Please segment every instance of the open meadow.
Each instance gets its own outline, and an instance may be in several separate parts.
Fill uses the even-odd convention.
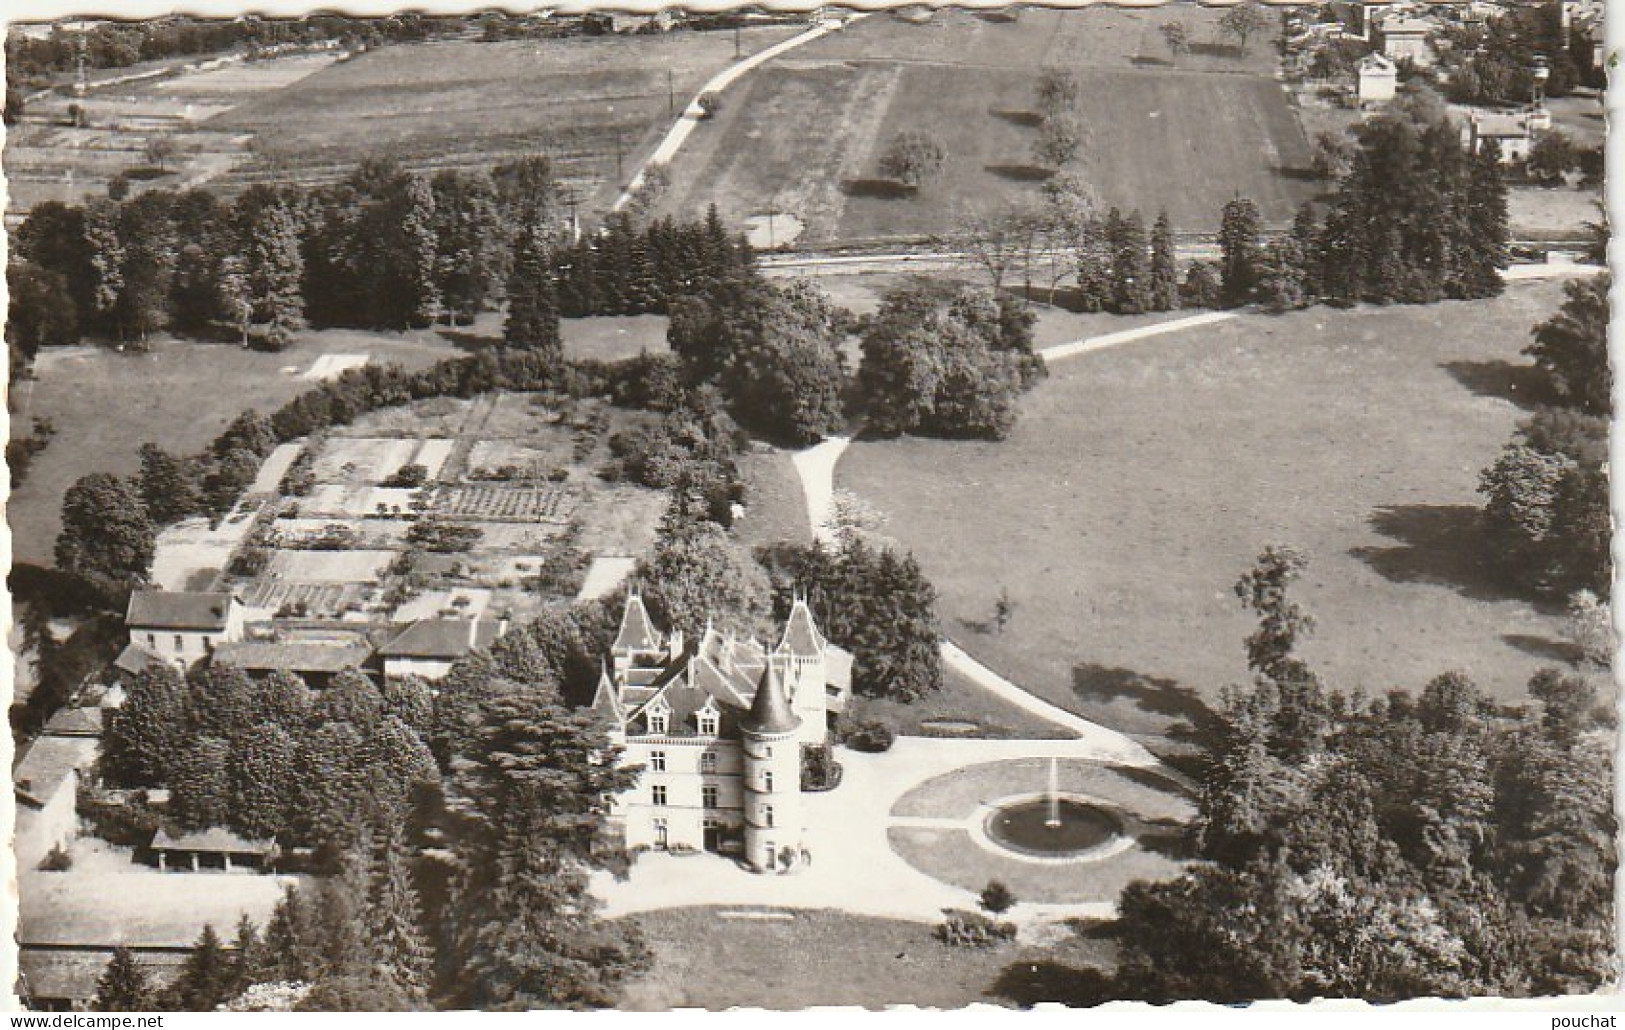
[[[1221,686],[1247,680],[1243,640],[1253,627],[1230,588],[1264,545],[1283,542],[1306,550],[1313,560],[1295,595],[1320,623],[1303,652],[1334,688],[1375,691],[1420,687],[1442,671],[1462,669],[1499,700],[1518,701],[1532,672],[1562,654],[1559,618],[1502,589],[1488,574],[1478,523],[1478,471],[1494,459],[1520,417],[1526,330],[1557,307],[1560,283],[1514,283],[1500,300],[1416,308],[1315,309],[1274,318],[1256,314],[1063,362],[1026,400],[1012,438],[993,444],[912,439],[858,441],[837,468],[837,484],[885,512],[887,533],[915,552],[939,590],[946,633],[1026,689],[1114,728],[1155,737],[1177,731],[1215,702]],[[1000,589],[1008,590],[1015,614],[1002,634],[989,628]]]
[[[666,210],[695,216],[713,202],[731,223],[770,211],[791,212],[804,222],[806,243],[928,236],[950,229],[960,209],[1034,196],[1047,171],[1033,166],[1031,150],[1038,133],[1033,94],[1039,72],[1048,63],[1070,68],[1082,84],[1077,111],[1089,131],[1078,171],[1098,191],[1102,205],[1142,210],[1149,220],[1164,207],[1180,230],[1212,232],[1222,204],[1238,192],[1257,200],[1267,220],[1283,223],[1315,191],[1302,174],[1311,153],[1288,96],[1271,76],[1270,45],[1256,39],[1244,55],[1216,33],[1217,13],[1193,8],[1177,14],[1191,28],[1192,51],[1173,63],[1158,29],[1170,12],[1096,8],[1080,11],[1025,10],[1013,21],[961,11],[943,11],[920,23],[878,14],[798,49],[745,79],[674,161]],[[888,139],[905,130],[921,130],[939,139],[947,155],[941,175],[913,193],[879,177],[878,162]]]

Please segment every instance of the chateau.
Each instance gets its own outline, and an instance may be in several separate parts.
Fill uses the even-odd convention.
[[[622,763],[644,769],[637,784],[617,800],[616,812],[629,847],[688,848],[739,854],[757,871],[785,870],[809,858],[800,778],[803,748],[828,745],[829,717],[846,709],[853,656],[825,640],[804,600],[796,599],[779,643],[770,651],[753,639],[736,639],[709,626],[691,647],[680,632],[659,633],[637,591],[630,595],[592,708],[610,723],[610,739],[624,747]]]

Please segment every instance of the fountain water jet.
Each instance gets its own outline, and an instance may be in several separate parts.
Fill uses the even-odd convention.
[[[1049,766],[1048,795],[1047,793],[1048,812],[1045,822],[1045,826],[1050,829],[1058,829],[1062,824],[1059,807],[1058,770],[1058,760],[1052,756]]]

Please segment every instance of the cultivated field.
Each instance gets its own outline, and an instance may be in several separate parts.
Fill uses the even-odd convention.
[[[492,42],[457,41],[383,47],[333,66],[280,91],[256,98],[209,122],[210,129],[253,134],[255,159],[229,179],[243,181],[269,175],[319,179],[335,176],[368,155],[386,153],[412,167],[467,167],[546,152],[571,179],[599,181],[615,177],[617,147],[628,177],[638,153],[666,127],[704,81],[734,60],[733,33],[684,32],[662,35]],[[741,33],[741,50],[751,54],[795,33],[793,25],[748,29]]]
[[[87,347],[45,350],[36,363],[37,380],[18,384],[12,406],[17,425],[27,425],[35,415],[53,419],[58,431],[47,449],[37,457],[26,480],[12,496],[8,510],[16,561],[48,565],[60,523],[61,497],[77,478],[92,472],[134,473],[138,467],[137,451],[142,442],[156,441],[172,452],[193,453],[206,445],[247,407],[268,413],[313,385],[300,375],[325,353],[370,353],[375,361],[422,367],[456,352],[434,332],[396,334],[332,331],[301,333],[292,348],[280,353],[261,353],[232,345],[156,339],[149,354]]]
[[[950,229],[959,208],[997,205],[1036,193],[1047,172],[1033,166],[1031,151],[1037,132],[1033,93],[1039,70],[1049,62],[1075,71],[1082,86],[1077,112],[1090,131],[1079,170],[1108,206],[1142,210],[1148,219],[1164,207],[1181,230],[1213,231],[1221,205],[1238,192],[1256,199],[1268,220],[1284,222],[1315,189],[1300,175],[1311,155],[1288,96],[1270,76],[1270,45],[1256,40],[1245,57],[1216,38],[1214,11],[1180,10],[1198,45],[1173,66],[1157,29],[1171,13],[1096,8],[1072,12],[1028,10],[1011,23],[959,11],[940,12],[923,25],[879,15],[800,48],[742,81],[713,122],[703,126],[673,163],[667,210],[697,216],[712,202],[733,224],[770,210],[794,214],[806,224],[804,243],[924,236]],[[940,177],[912,194],[876,176],[887,139],[904,130],[924,130],[939,139],[948,155]]]
[[[1160,736],[1198,716],[1225,684],[1247,680],[1243,640],[1253,627],[1230,588],[1264,545],[1279,542],[1305,548],[1314,560],[1296,595],[1320,622],[1304,653],[1333,686],[1347,690],[1417,689],[1443,670],[1462,669],[1499,699],[1519,699],[1530,674],[1558,654],[1559,619],[1503,591],[1485,570],[1486,547],[1476,528],[1478,472],[1496,456],[1521,414],[1517,398],[1525,331],[1557,307],[1559,283],[1516,283],[1497,301],[1412,308],[1307,311],[1277,318],[1254,315],[1065,362],[1025,400],[1013,438],[994,444],[917,440],[859,441],[837,469],[837,483],[888,514],[886,532],[914,550],[939,590],[946,630],[961,644],[1029,690],[1115,728]],[[986,629],[1001,588],[1015,603],[1014,617],[1002,635]]]
[[[872,1009],[901,1004],[953,1009],[975,1004],[1025,1003],[1071,996],[1055,993],[1074,968],[1110,968],[1114,954],[1109,942],[1062,929],[1062,939],[1039,946],[1013,945],[987,949],[948,947],[935,940],[926,924],[849,915],[841,912],[703,907],[652,912],[635,917],[655,952],[654,969],[626,986],[620,1007],[636,1010],[662,1010],[677,1007],[799,1009],[808,1006],[862,1006]]]

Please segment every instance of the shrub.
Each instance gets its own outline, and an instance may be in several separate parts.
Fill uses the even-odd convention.
[[[838,786],[842,777],[842,768],[834,759],[831,749],[826,745],[803,745],[801,756],[801,790],[811,792],[821,792],[831,790]]]
[[[1181,306],[1189,308],[1218,308],[1220,300],[1220,278],[1214,262],[1196,262],[1190,266],[1181,289]]]
[[[417,463],[409,463],[402,466],[391,476],[383,482],[382,486],[394,488],[414,488],[422,486],[428,479],[428,470],[424,465]]]
[[[843,726],[840,741],[853,750],[865,753],[881,753],[889,751],[895,740],[895,735],[892,729],[883,723],[876,721],[865,721],[859,720]]]
[[[699,97],[697,103],[700,109],[699,118],[704,119],[710,119],[721,110],[722,105],[720,96],[712,92],[706,92]]]
[[[40,869],[47,871],[58,872],[71,870],[73,863],[72,857],[59,845],[53,847],[40,864]]]
[[[995,879],[990,880],[979,895],[979,903],[982,909],[994,915],[1000,915],[1012,908],[1017,902],[1016,896],[1003,882]]]
[[[1017,934],[1014,923],[997,921],[981,913],[955,909],[944,909],[945,920],[934,929],[935,936],[948,946],[988,948],[1013,940]]]

